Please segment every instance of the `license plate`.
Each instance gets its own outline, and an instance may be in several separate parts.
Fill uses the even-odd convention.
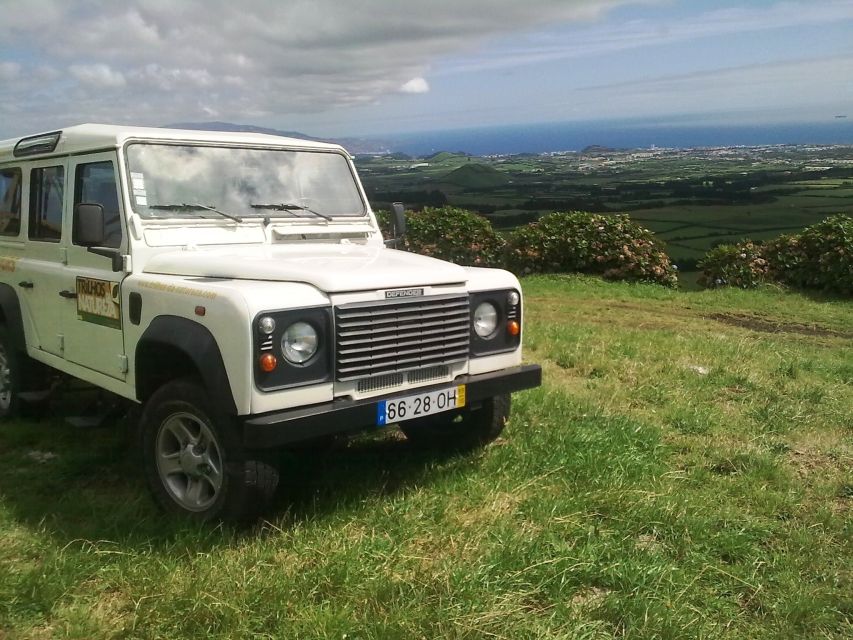
[[[464,407],[466,403],[466,389],[464,384],[450,388],[393,399],[380,401],[377,406],[377,425],[381,426],[430,415]]]

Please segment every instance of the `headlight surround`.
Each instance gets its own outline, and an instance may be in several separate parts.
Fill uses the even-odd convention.
[[[513,351],[519,348],[521,341],[521,292],[514,288],[471,292],[470,297],[470,353],[472,357],[488,356]]]
[[[270,309],[259,313],[253,320],[254,358],[254,376],[256,388],[263,393],[329,382],[333,375],[333,352],[334,340],[331,305],[278,310]],[[276,366],[271,366],[270,358],[277,360]],[[273,321],[262,321],[266,317]],[[309,330],[301,325],[308,325]],[[271,327],[273,332],[267,332]]]
[[[499,315],[497,308],[490,301],[483,301],[476,308],[473,315],[473,328],[475,333],[482,339],[489,339],[495,336],[498,323]]]
[[[299,321],[292,324],[286,328],[282,335],[280,343],[282,355],[290,362],[294,364],[303,364],[308,361],[316,354],[319,347],[319,337],[315,328],[309,323],[303,321]]]

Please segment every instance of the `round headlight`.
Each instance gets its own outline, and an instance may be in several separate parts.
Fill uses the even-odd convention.
[[[474,314],[473,325],[475,333],[482,338],[490,338],[495,332],[498,321],[498,314],[497,310],[493,304],[489,302],[482,302],[475,310]]]
[[[317,352],[318,346],[318,336],[316,331],[309,323],[303,322],[297,322],[290,325],[284,332],[281,339],[281,351],[285,358],[292,363],[299,364],[306,362]]]

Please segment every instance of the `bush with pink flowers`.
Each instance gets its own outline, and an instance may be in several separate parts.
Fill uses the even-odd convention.
[[[764,249],[764,254],[770,264],[771,274],[776,281],[796,287],[827,290],[847,295],[853,295],[853,217],[841,214],[828,218],[804,230],[801,234],[782,236],[766,243]]]
[[[565,212],[546,215],[538,221],[516,229],[507,238],[506,256],[508,268],[520,274],[556,272],[560,273],[573,272],[599,274],[606,279],[651,282],[673,287],[677,285],[677,273],[662,245],[652,232],[631,221],[628,215],[601,215],[582,212]]]
[[[467,266],[496,267],[503,266],[503,253],[504,241],[494,230],[487,219],[473,212],[449,206],[439,208],[427,207],[418,212],[407,212],[406,219],[408,230],[398,248],[413,252],[434,257]],[[390,214],[384,211],[376,213],[385,237],[391,237],[390,228]]]
[[[853,218],[846,215],[835,215],[807,228],[800,234],[786,235],[761,243],[747,241],[733,245],[724,245],[710,250],[698,264],[702,272],[698,283],[708,288],[731,286],[750,288],[766,282],[776,282],[799,288],[824,290],[847,295],[853,294]]]
[[[761,245],[750,241],[732,245],[728,244],[721,245],[711,250],[699,261],[698,266],[702,271],[698,281],[701,287],[714,288],[728,286],[734,286],[742,288],[753,288],[768,280],[768,261],[763,257]]]

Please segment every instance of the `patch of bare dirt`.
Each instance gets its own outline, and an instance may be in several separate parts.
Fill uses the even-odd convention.
[[[523,501],[524,495],[517,493],[500,492],[490,496],[491,500],[474,506],[461,506],[450,512],[460,529],[476,529],[482,526],[493,522],[500,518],[515,515],[519,504]]]
[[[799,478],[807,478],[816,472],[820,473],[833,466],[833,461],[824,454],[814,449],[799,448],[790,450],[787,457],[789,463]]]
[[[639,550],[651,552],[661,551],[662,545],[655,535],[651,534],[640,534],[635,542],[635,548]]]
[[[611,592],[610,590],[596,587],[590,587],[577,592],[572,597],[570,602],[573,607],[584,609],[594,609],[601,605],[604,600]]]
[[[842,451],[833,455],[814,446],[800,444],[794,448],[790,449],[787,456],[788,460],[798,477],[805,479],[817,474],[824,478],[827,473],[843,473],[848,466],[851,457]]]
[[[53,452],[45,451],[32,450],[27,453],[27,457],[32,460],[38,463],[43,464],[50,461],[58,458],[59,456]]]
[[[747,314],[723,313],[714,313],[703,317],[726,324],[764,333],[793,333],[810,336],[831,337],[853,339],[853,333],[840,331],[814,324],[810,325],[798,323],[778,322],[769,319]]]

